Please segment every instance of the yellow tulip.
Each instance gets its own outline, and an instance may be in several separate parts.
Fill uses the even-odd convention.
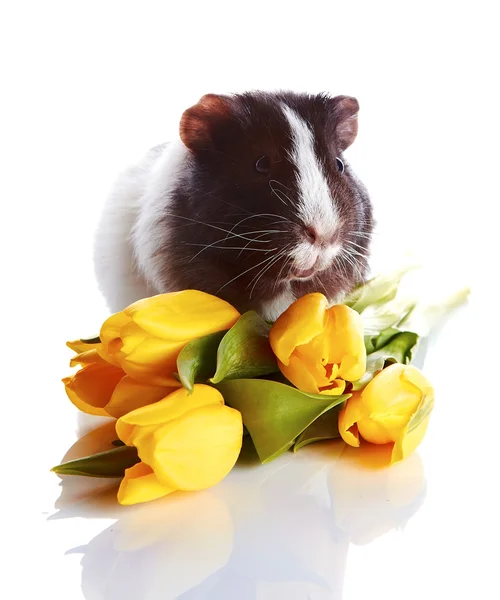
[[[299,389],[306,392],[336,395],[344,393],[345,381],[355,381],[364,374],[366,366],[366,354],[361,317],[355,311],[344,305],[336,305],[329,308],[326,297],[319,293],[312,293],[298,299],[281,315],[272,327],[269,336],[270,343],[282,373]]]
[[[346,443],[356,447],[360,445],[360,437],[373,444],[392,444],[391,463],[402,460],[411,454],[421,442],[428,427],[429,419],[434,403],[434,391],[429,382],[417,368],[410,365],[394,364],[379,372],[369,384],[360,392],[356,392],[347,401],[345,406],[339,414],[339,432]]]
[[[196,384],[191,396],[185,388],[177,390],[164,399],[154,404],[137,409],[120,418],[116,425],[117,436],[127,445],[136,447],[141,462],[126,470],[118,492],[118,501],[122,504],[134,504],[159,498],[177,490],[200,490],[213,486],[225,477],[233,467],[241,450],[243,430],[241,413],[224,405],[223,397],[216,389],[206,385]]]
[[[63,379],[67,395],[73,404],[80,410],[86,413],[99,416],[109,416],[118,418],[130,411],[157,401],[163,398],[173,391],[173,387],[156,386],[136,381],[130,377],[120,368],[105,361],[98,352],[99,344],[91,345],[89,350],[85,350],[85,345],[81,346],[72,342],[68,342],[68,347],[84,351],[71,359],[70,366],[83,366],[73,375]],[[181,386],[178,382],[176,387]]]
[[[196,290],[188,290],[180,292],[162,294],[136,302],[124,310],[110,317],[102,326],[100,336],[102,344],[97,350],[101,357],[123,370],[137,381],[160,386],[175,386],[179,384],[172,375],[176,370],[176,362],[179,352],[191,340],[232,327],[240,316],[237,310],[226,302],[214,296]]]

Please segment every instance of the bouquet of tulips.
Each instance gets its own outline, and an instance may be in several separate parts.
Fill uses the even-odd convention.
[[[154,500],[177,490],[201,490],[215,485],[229,473],[239,457],[244,436],[249,436],[262,463],[270,461],[289,449],[296,451],[309,443],[341,437],[348,446],[391,445],[391,462],[401,461],[415,450],[425,434],[434,402],[433,387],[411,361],[418,343],[442,317],[465,300],[469,290],[463,290],[439,305],[421,306],[411,298],[398,298],[398,286],[409,267],[376,277],[358,287],[340,304],[330,306],[322,293],[312,293],[298,299],[273,323],[265,322],[254,310],[241,314],[224,300],[193,289],[142,299],[104,321],[98,337],[67,343],[76,354],[69,364],[80,369],[63,380],[68,397],[78,409],[90,414],[115,418],[115,434],[108,450],[53,467],[55,473],[101,477],[122,477],[117,498],[122,505]]]

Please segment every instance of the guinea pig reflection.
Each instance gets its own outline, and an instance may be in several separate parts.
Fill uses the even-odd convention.
[[[182,115],[179,140],[152,149],[141,163],[128,169],[118,180],[106,204],[97,233],[95,251],[95,267],[99,284],[113,313],[138,299],[159,293],[190,289],[197,289],[222,297],[241,311],[255,309],[268,319],[275,319],[297,298],[309,292],[323,292],[332,303],[365,277],[373,225],[371,204],[365,188],[354,174],[343,153],[354,142],[358,127],[358,101],[343,95],[252,92],[232,95],[205,95]]]

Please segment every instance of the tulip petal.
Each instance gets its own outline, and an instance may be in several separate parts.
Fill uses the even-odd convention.
[[[278,366],[283,374],[295,387],[304,392],[318,394],[320,393],[316,380],[306,364],[304,364],[297,356],[293,355],[289,357],[289,364],[287,365],[278,360]]]
[[[328,386],[320,388],[320,393],[324,395],[340,395],[344,394],[345,389],[346,385],[345,381],[341,379],[334,379]]]
[[[120,354],[127,356],[131,353],[143,342],[151,337],[135,323],[130,320],[120,328],[120,338],[122,343],[120,349]]]
[[[297,347],[290,358],[291,363],[293,358],[296,359],[304,365],[314,378],[318,389],[329,385],[334,379],[338,369],[333,365],[327,365],[322,362],[322,336],[318,336],[306,344]]]
[[[363,418],[365,414],[360,393],[354,393],[346,402],[344,408],[340,411],[338,424],[339,432],[343,440],[349,445],[355,447],[359,447],[360,443],[358,428],[357,423]]]
[[[134,379],[140,382],[160,387],[168,387],[175,388],[180,382],[172,375],[167,373],[172,373],[176,370],[170,365],[164,364],[165,371],[159,366],[154,370],[143,364],[132,363],[126,360],[122,360],[121,364],[125,373]],[[173,363],[175,366],[175,357]]]
[[[100,337],[102,344],[108,344],[114,340],[121,337],[121,331],[124,326],[132,320],[122,311],[110,316],[103,324],[100,331]]]
[[[177,342],[151,337],[135,323],[131,321],[122,326],[119,351],[115,356],[115,361],[119,363],[126,373],[138,381],[149,384],[160,386],[178,387],[178,382],[171,374],[176,371],[176,358],[187,342]],[[116,339],[113,344],[117,344]]]
[[[185,345],[185,343],[173,343],[156,338],[149,338],[137,346],[131,354],[121,359],[120,364],[126,373],[138,381],[158,386],[176,387],[179,382],[172,374],[177,371],[176,361],[179,354]]]
[[[225,301],[212,295],[197,290],[186,290],[184,291],[158,295],[138,301],[130,306],[124,311],[139,327],[152,336],[179,342],[189,340],[222,330],[229,329],[239,318],[240,314],[235,308]]]
[[[119,361],[120,351],[123,344],[121,337],[121,329],[128,323],[130,323],[130,319],[123,311],[113,315],[106,320],[101,327],[100,334],[101,344],[98,348],[99,354],[107,361],[119,367]]]
[[[96,349],[101,343],[85,343],[80,339],[66,342],[66,346],[78,354],[91,350]]]
[[[128,413],[141,407],[155,403],[175,390],[172,388],[162,387],[150,385],[136,381],[129,376],[124,376],[117,385],[106,408],[107,413],[117,419]]]
[[[156,430],[153,436],[147,436],[137,442],[138,453],[142,460],[151,466],[161,483],[183,490],[199,490],[213,486],[225,477],[234,466],[241,450],[243,430],[241,413],[234,409],[218,404],[201,407],[186,413],[180,418],[169,422]]]
[[[402,378],[406,381],[412,384],[422,392],[426,398],[428,404],[430,403],[433,407],[434,398],[434,394],[432,386],[428,380],[419,369],[411,365],[407,365],[402,374]]]
[[[412,382],[422,393],[421,400],[416,410],[400,438],[395,443],[391,459],[392,463],[403,459],[412,454],[421,442],[428,428],[429,420],[434,404],[434,390],[426,378],[419,370],[414,367],[407,367],[403,376],[406,380]]]
[[[169,341],[157,338],[147,338],[135,346],[135,347],[126,357],[125,362],[137,365],[142,365],[153,368],[157,366],[169,365],[173,365],[173,371],[175,371],[177,356],[186,344],[186,341],[176,342]],[[124,338],[124,342],[127,343],[127,338]]]
[[[290,358],[296,347],[307,343],[324,331],[325,327],[325,316],[328,302],[325,296],[319,293],[311,293],[300,298],[296,301],[279,317],[270,330],[269,339],[273,351],[283,365],[288,366]]]
[[[335,305],[328,309],[325,334],[323,337],[325,345],[324,355],[327,363],[339,364],[339,376],[348,381],[355,381],[364,375],[366,367],[366,350],[364,342],[364,331],[361,316],[355,311],[344,305]]]
[[[107,363],[96,363],[87,365],[78,371],[74,376],[64,379],[67,394],[70,400],[82,411],[90,414],[107,415],[105,408],[107,404],[110,400],[114,390],[118,383],[124,375],[123,370]]]
[[[211,386],[196,384],[191,396],[186,388],[181,388],[171,393],[163,399],[155,403],[137,409],[121,417],[116,424],[117,435],[125,444],[130,445],[134,444],[134,440],[140,433],[141,428],[160,425],[177,418],[187,411],[206,405],[223,405],[224,401],[220,392]]]
[[[98,344],[96,347],[92,349],[82,352],[73,357],[70,362],[70,367],[75,367],[75,366],[92,364],[97,363],[105,363],[104,359],[99,355],[97,348]]]
[[[143,463],[139,463],[126,470],[118,491],[118,502],[123,505],[130,505],[153,500],[159,498],[176,491],[176,489],[159,482],[152,469]]]
[[[394,443],[392,462],[401,460],[415,449],[420,442],[425,432],[427,420],[433,407],[434,399],[433,389],[428,381],[420,371],[411,365],[394,364],[379,372],[374,378],[359,394],[362,400],[364,415],[358,422],[358,430],[363,439],[374,444],[383,444]]]
[[[422,393],[419,387],[410,381],[411,377],[418,377],[413,373],[419,370],[414,367],[397,363],[387,367],[377,374],[362,392],[364,403],[369,414],[374,418],[380,419],[382,415],[399,415],[406,416],[407,420],[414,414],[421,400]],[[429,385],[424,377],[425,384]]]
[[[403,460],[412,454],[420,444],[427,430],[429,422],[429,416],[420,422],[418,426],[411,430],[407,430],[401,438],[395,442],[391,457],[391,463],[394,463]]]
[[[360,419],[358,422],[358,429],[359,433],[363,439],[373,444],[382,445],[393,442],[400,437],[402,429],[404,429],[406,423],[399,422],[396,430],[393,424],[392,428],[387,426],[387,420],[390,420],[391,415],[387,415],[385,420],[383,417],[380,421],[369,418]]]
[[[88,414],[98,416],[109,416],[104,408],[100,407],[96,407],[89,404],[81,400],[75,392],[71,389],[70,384],[72,380],[72,376],[61,379],[64,384],[66,393],[69,399],[74,405],[79,410]]]

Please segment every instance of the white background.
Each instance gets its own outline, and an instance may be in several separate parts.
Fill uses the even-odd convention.
[[[48,597],[76,600],[177,598],[255,599],[321,599],[498,597],[498,424],[500,416],[497,371],[498,302],[493,290],[498,273],[498,162],[499,158],[498,25],[493,2],[237,2],[25,2],[3,1],[0,12],[1,93],[0,97],[2,342],[2,532],[3,552],[2,598]],[[176,135],[180,114],[204,93],[279,88],[353,95],[360,101],[360,133],[348,156],[371,193],[380,230],[374,243],[374,264],[383,269],[410,250],[423,258],[428,276],[425,292],[466,284],[473,290],[469,306],[448,323],[426,357],[425,371],[436,387],[437,399],[431,427],[417,456],[376,480],[336,468],[326,449],[310,450],[258,469],[237,471],[211,492],[126,510],[115,506],[110,496],[88,501],[80,484],[65,484],[65,498],[53,506],[61,491],[58,478],[49,471],[86,427],[67,400],[59,379],[68,373],[66,339],[94,334],[108,313],[94,282],[91,258],[92,236],[103,200],[117,172],[150,147]]]

